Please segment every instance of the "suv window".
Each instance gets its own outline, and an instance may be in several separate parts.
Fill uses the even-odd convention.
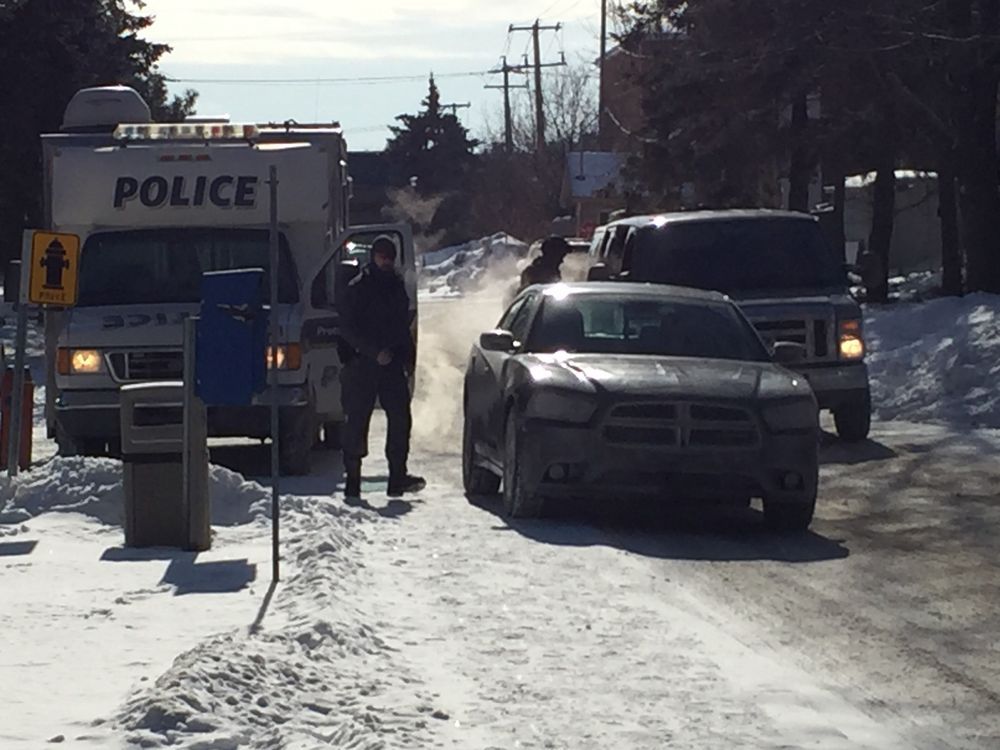
[[[649,226],[637,230],[635,249],[623,267],[633,281],[650,281],[735,293],[796,289],[844,288],[847,284],[846,273],[827,244],[817,223],[800,219],[757,218],[671,223],[661,227]]]

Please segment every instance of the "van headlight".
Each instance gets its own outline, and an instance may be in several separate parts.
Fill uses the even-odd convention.
[[[76,349],[62,348],[57,351],[57,370],[60,375],[74,375],[97,374],[103,372],[103,358],[100,351],[95,349]]]
[[[275,368],[280,371],[298,370],[301,367],[302,357],[301,345],[297,344],[281,344],[275,349],[269,346],[266,348],[266,356],[268,369]]]
[[[582,394],[545,389],[538,391],[531,396],[526,411],[526,416],[530,418],[577,424],[583,424],[589,422],[596,410],[597,406],[591,398]]]
[[[769,431],[774,433],[806,431],[818,428],[818,409],[814,399],[797,399],[765,405],[761,411],[762,418]]]

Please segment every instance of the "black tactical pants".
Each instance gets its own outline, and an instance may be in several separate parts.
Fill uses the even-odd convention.
[[[394,363],[387,366],[381,366],[373,360],[363,357],[358,357],[343,369],[341,382],[342,388],[342,400],[345,417],[342,439],[345,465],[358,462],[368,454],[368,433],[371,418],[377,399],[386,414],[388,425],[386,445],[386,455],[391,475],[402,475],[406,474],[412,421],[410,406],[410,394],[407,374],[402,367]]]

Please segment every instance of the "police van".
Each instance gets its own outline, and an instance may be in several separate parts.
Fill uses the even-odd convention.
[[[61,132],[42,136],[46,228],[78,235],[82,242],[78,306],[46,314],[47,392],[46,413],[49,430],[63,455],[114,453],[119,442],[119,388],[126,384],[182,377],[184,320],[198,310],[203,272],[268,266],[270,211],[269,167],[278,169],[280,347],[270,360],[278,369],[282,468],[286,473],[306,474],[311,450],[321,438],[335,445],[342,420],[336,291],[366,258],[371,242],[382,233],[393,238],[411,302],[411,324],[416,335],[416,274],[412,234],[406,225],[349,226],[350,185],[345,139],[338,125],[234,124],[223,118],[171,123],[151,123],[149,108],[137,92],[125,86],[80,90],[67,107]],[[209,408],[211,436],[265,438],[269,432],[267,392],[251,406]]]

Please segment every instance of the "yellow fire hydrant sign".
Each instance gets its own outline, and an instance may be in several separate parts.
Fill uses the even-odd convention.
[[[33,304],[69,307],[76,305],[78,294],[80,247],[80,238],[75,235],[37,231],[32,234],[30,269],[29,302]]]

